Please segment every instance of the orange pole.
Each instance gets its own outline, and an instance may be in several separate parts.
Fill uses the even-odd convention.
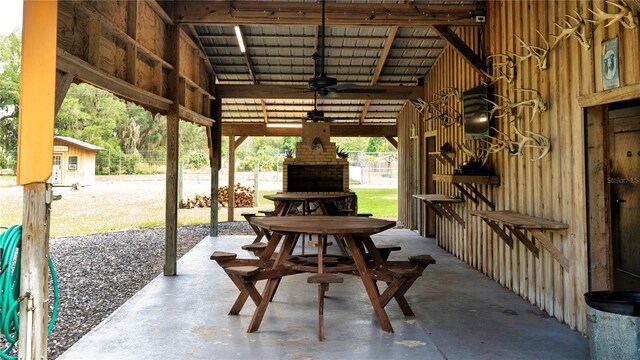
[[[36,182],[44,182],[52,175],[52,169],[56,72],[57,7],[57,1],[24,1],[22,39],[21,77],[18,143],[17,185],[23,185]]]

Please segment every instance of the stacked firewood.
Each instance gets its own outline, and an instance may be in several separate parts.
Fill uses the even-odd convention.
[[[242,186],[240,183],[237,183],[234,188],[234,207],[239,208],[255,207],[255,191],[253,187]],[[221,206],[226,207],[228,206],[228,198],[229,200],[228,188],[225,186],[221,186],[218,191],[218,201]]]
[[[211,207],[211,198],[210,196],[202,195],[196,195],[193,199],[189,198],[188,197],[185,201],[184,198],[180,203],[180,208],[185,209],[200,208]]]

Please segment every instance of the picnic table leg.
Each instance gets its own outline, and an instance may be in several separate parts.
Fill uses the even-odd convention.
[[[386,312],[380,303],[380,294],[373,280],[365,261],[362,253],[351,234],[346,234],[345,239],[350,250],[357,269],[378,320],[382,329],[387,332],[394,332],[390,322],[390,321]],[[380,256],[376,251],[377,255]]]
[[[257,331],[263,318],[269,303],[279,283],[281,276],[280,277],[269,279],[263,291],[261,303],[256,309],[253,315],[247,331],[249,333]],[[285,236],[284,241],[277,257],[273,264],[273,268],[276,268],[286,262],[291,252],[292,252],[299,235],[298,233],[290,233]]]
[[[373,261],[377,265],[382,269],[387,269],[386,262],[380,254],[377,248],[369,236],[364,236],[359,238],[364,245],[367,249]],[[414,316],[414,314],[404,295],[404,294],[408,289],[415,281],[415,279],[411,279],[406,282],[402,285],[404,286],[399,289],[405,288],[403,287],[408,284],[404,291],[398,291],[394,294],[394,298],[398,304],[402,311],[405,316]],[[387,286],[391,283],[387,282]]]

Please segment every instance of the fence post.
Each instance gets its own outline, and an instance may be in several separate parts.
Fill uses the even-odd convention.
[[[110,149],[108,149],[108,174],[110,177],[111,163]]]
[[[258,206],[258,202],[259,196],[258,197],[259,173],[259,165],[258,161],[256,161],[254,167],[254,196],[255,206]]]

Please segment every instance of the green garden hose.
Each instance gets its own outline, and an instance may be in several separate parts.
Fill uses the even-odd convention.
[[[18,225],[14,225],[0,234],[0,246],[2,262],[0,264],[0,330],[9,344],[4,350],[0,351],[0,356],[4,359],[10,360],[17,359],[9,355],[15,344],[18,340],[19,328],[19,322],[18,315],[19,311],[20,297],[20,256],[21,250],[20,245],[22,226]],[[54,303],[50,322],[48,328],[48,335],[53,330],[58,310],[59,297],[57,277],[53,263],[49,255],[48,262],[53,285]]]

